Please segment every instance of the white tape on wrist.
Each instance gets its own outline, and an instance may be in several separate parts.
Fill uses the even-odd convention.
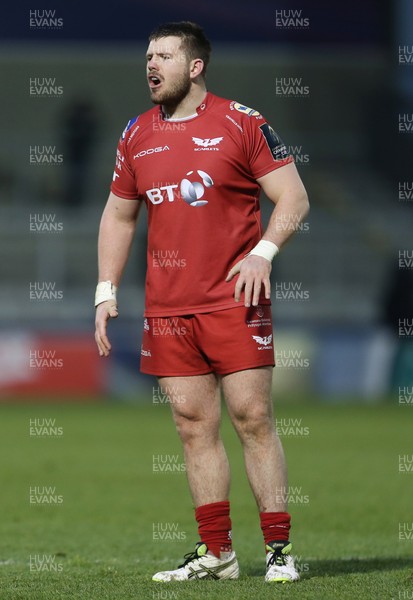
[[[102,303],[106,301],[111,300],[117,301],[116,297],[117,287],[108,280],[108,281],[99,282],[96,289],[95,298],[95,307]]]
[[[248,255],[254,255],[262,257],[266,259],[271,262],[274,258],[279,252],[278,246],[274,243],[270,241],[266,240],[260,240],[259,242]]]

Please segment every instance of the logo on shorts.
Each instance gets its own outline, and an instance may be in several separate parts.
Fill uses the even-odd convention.
[[[255,315],[251,314],[251,318],[246,320],[247,328],[262,327],[267,327],[272,328],[271,316],[265,316],[265,312],[263,306],[257,306],[255,310]]]
[[[269,335],[264,337],[252,335],[252,338],[256,341],[259,350],[268,349],[272,349],[272,334]]]

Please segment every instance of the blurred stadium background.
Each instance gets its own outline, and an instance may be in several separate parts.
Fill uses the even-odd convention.
[[[412,79],[413,5],[409,0],[386,2],[298,2],[293,11],[288,2],[258,0],[254,3],[214,0],[196,7],[189,1],[145,5],[127,0],[105,6],[91,1],[77,5],[50,2],[45,10],[25,0],[10,6],[1,21],[0,157],[1,301],[0,324],[0,395],[5,399],[78,400],[84,397],[139,399],[152,389],[153,381],[139,374],[138,365],[142,323],[146,225],[143,214],[120,294],[121,317],[109,327],[115,352],[109,361],[99,361],[94,346],[92,305],[96,276],[96,244],[99,219],[108,193],[117,140],[128,119],[150,107],[144,73],[144,55],[148,33],[159,21],[190,19],[202,23],[214,46],[208,81],[209,90],[262,111],[292,150],[313,206],[308,221],[274,264],[273,292],[295,290],[288,300],[273,301],[278,366],[274,393],[282,397],[322,398],[331,401],[353,398],[368,402],[413,391],[412,320],[412,134],[399,132],[400,113],[411,118],[413,95]],[[265,221],[271,205],[263,200]],[[400,318],[405,331],[400,334]]]

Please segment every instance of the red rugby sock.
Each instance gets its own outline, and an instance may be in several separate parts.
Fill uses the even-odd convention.
[[[200,540],[207,545],[209,550],[220,559],[220,552],[228,552],[232,550],[232,544],[230,510],[230,505],[229,501],[222,501],[204,505],[196,508],[195,513],[196,519],[198,523],[198,529]]]
[[[290,525],[291,517],[289,513],[285,512],[261,512],[260,515],[261,528],[263,533],[265,545],[272,541],[288,541],[289,539]]]

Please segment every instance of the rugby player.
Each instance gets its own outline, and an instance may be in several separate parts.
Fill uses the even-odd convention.
[[[232,544],[229,494],[230,468],[220,433],[221,389],[233,424],[242,445],[247,475],[258,507],[266,556],[266,582],[290,582],[300,578],[291,553],[290,516],[286,503],[287,475],[282,445],[276,433],[272,409],[271,388],[274,359],[270,298],[270,274],[273,259],[308,212],[308,198],[293,160],[278,135],[258,111],[210,93],[205,86],[211,46],[202,29],[191,21],[161,25],[150,34],[146,58],[147,83],[154,107],[129,121],[119,142],[110,194],[101,220],[98,246],[99,258],[99,281],[96,292],[96,340],[100,355],[107,358],[112,348],[107,335],[107,321],[118,316],[116,293],[128,257],[140,209],[145,203],[148,213],[148,236],[146,294],[141,361],[141,372],[155,375],[169,399],[176,427],[182,442],[188,479],[198,525],[199,541],[177,569],[157,572],[152,579],[164,582],[197,579],[237,579],[240,570]],[[259,197],[262,189],[275,206],[266,229],[262,230]]]

